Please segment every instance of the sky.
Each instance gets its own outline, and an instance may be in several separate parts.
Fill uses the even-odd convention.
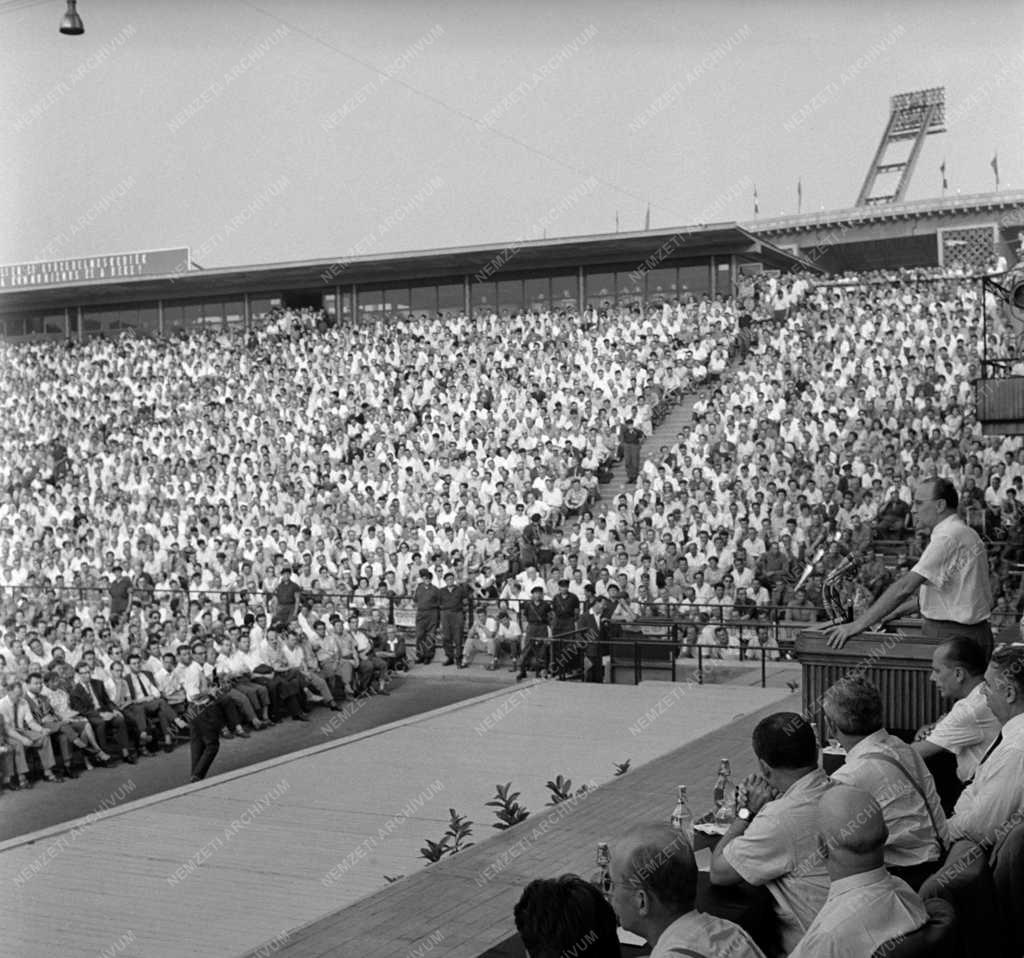
[[[1024,189],[1024,24],[1018,0],[802,0],[798,1],[580,0],[497,2],[493,0],[78,0],[87,33],[69,38],[57,32],[65,0],[0,0],[0,264],[185,246],[204,268],[530,240],[643,228],[649,205],[652,229],[753,218],[754,189],[762,218],[797,213],[799,180],[803,212],[852,207],[881,137],[892,93],[945,86],[948,131],[928,137],[906,198],[939,197],[943,161],[951,195],[991,191],[996,153],[1002,190]]]

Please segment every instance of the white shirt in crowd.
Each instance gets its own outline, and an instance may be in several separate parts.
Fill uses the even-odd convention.
[[[954,703],[950,710],[934,727],[927,737],[927,741],[952,753],[956,757],[958,778],[963,782],[969,782],[975,774],[979,761],[999,734],[1000,728],[998,720],[988,706],[984,691],[986,685],[982,682],[973,688],[968,695]]]

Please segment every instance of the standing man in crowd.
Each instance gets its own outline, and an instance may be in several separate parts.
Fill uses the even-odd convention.
[[[442,642],[446,658],[443,665],[448,666],[456,665],[461,658],[465,612],[468,601],[468,590],[464,584],[456,584],[454,572],[447,572],[444,577],[444,588],[440,590],[438,601]]]
[[[427,569],[422,569],[419,574],[420,580],[413,593],[413,599],[415,606],[415,627],[416,663],[427,664],[432,661],[435,653],[435,633],[438,626],[440,602],[440,590],[433,584],[431,572]]]
[[[292,568],[286,564],[281,571],[281,577],[274,591],[274,608],[272,626],[287,626],[296,615],[302,591],[301,587],[292,578]]]
[[[184,645],[179,648],[181,677],[186,691],[188,705],[186,715],[190,730],[191,772],[190,782],[194,783],[205,778],[220,748],[221,729],[226,725],[232,725],[237,729],[241,728],[240,721],[233,705],[225,701],[213,684],[211,678],[200,659],[207,652],[202,642],[197,641],[190,647]]]
[[[549,644],[549,626],[552,614],[551,605],[544,597],[543,587],[535,586],[531,591],[531,598],[529,602],[524,603],[521,609],[522,616],[526,624],[526,631],[519,663],[518,682],[526,677],[526,671],[532,659],[536,672],[536,677],[540,678],[542,670],[545,666]],[[537,657],[539,653],[540,659],[538,664]]]
[[[540,551],[543,541],[543,535],[541,525],[542,516],[538,513],[530,515],[530,521],[522,530],[519,549],[520,563],[524,570],[530,567],[540,567]]]
[[[569,591],[570,580],[561,578],[558,583],[558,591],[551,600],[552,616],[552,634],[554,641],[554,651],[559,675],[564,675],[567,670],[572,671],[578,669],[579,654],[574,651],[576,621],[580,608],[580,602],[577,596]]]
[[[993,640],[989,619],[993,604],[985,545],[978,534],[957,515],[958,495],[952,483],[945,479],[933,477],[921,482],[914,494],[913,515],[918,528],[931,534],[929,544],[913,568],[888,587],[870,607],[851,623],[830,626],[825,630],[831,647],[841,649],[848,639],[859,634],[878,622],[919,609],[923,619],[923,635],[937,640],[964,634],[977,642],[987,657],[991,652]]]
[[[115,565],[112,570],[112,580],[109,586],[110,608],[110,615],[109,619],[111,628],[116,628],[120,622],[130,614],[132,582],[129,576],[125,574],[121,565]]]
[[[633,420],[629,419],[624,422],[620,430],[620,441],[623,452],[623,457],[627,476],[626,483],[631,484],[635,483],[640,469],[640,449],[644,436],[643,432],[635,426]]]

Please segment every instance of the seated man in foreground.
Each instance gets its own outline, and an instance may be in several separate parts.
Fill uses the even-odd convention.
[[[948,827],[932,776],[918,752],[883,727],[883,709],[881,695],[875,686],[861,677],[842,678],[825,691],[823,709],[830,727],[846,752],[846,762],[832,774],[832,781],[867,790],[881,806],[888,835],[885,851],[885,863],[893,875],[902,878],[916,890],[941,865],[942,853],[948,839]]]
[[[744,930],[730,921],[697,911],[695,907],[698,873],[693,851],[685,836],[668,825],[652,824],[632,828],[611,847],[606,892],[622,927],[645,938],[652,947],[650,958],[663,958],[695,952],[706,955],[728,955],[732,958],[763,958],[763,953]]]
[[[826,792],[819,802],[820,833],[819,838],[820,855],[826,861],[831,883],[826,902],[794,952],[791,958],[860,958],[874,954],[887,943],[919,928],[928,920],[928,914],[921,900],[906,883],[888,873],[883,862],[889,833],[880,806],[868,792],[851,786],[835,785]]]
[[[985,694],[988,706],[1001,724],[1001,731],[988,752],[981,758],[973,781],[962,793],[949,820],[950,836],[952,840],[967,838],[984,846],[996,846],[1015,825],[1024,820],[1024,645],[1001,646],[994,651],[985,675]]]
[[[754,886],[765,885],[774,897],[781,933],[783,954],[792,952],[826,900],[829,882],[825,864],[818,853],[819,801],[829,786],[828,778],[818,766],[818,748],[812,727],[800,714],[783,712],[771,715],[759,722],[753,733],[753,749],[762,772],[747,777],[741,785],[737,816],[713,852],[710,874],[712,884],[726,886],[745,881]]]
[[[596,887],[578,876],[567,874],[554,879],[540,879],[530,882],[514,908],[515,924],[529,958],[563,958],[570,955],[584,955],[588,958],[620,958],[621,954],[614,911]]]
[[[939,720],[923,740],[914,743],[914,749],[926,760],[944,754],[955,756],[957,777],[960,783],[966,784],[974,777],[979,762],[999,733],[999,723],[988,706],[985,693],[985,680],[986,659],[979,645],[968,637],[953,637],[936,648],[932,658],[931,680],[941,695],[954,703],[948,714]]]

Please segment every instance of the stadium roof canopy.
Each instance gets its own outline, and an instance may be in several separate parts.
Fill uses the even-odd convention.
[[[37,285],[0,291],[0,310],[45,309],[184,297],[219,296],[274,289],[330,289],[336,285],[393,283],[478,275],[491,280],[542,270],[628,264],[634,269],[654,268],[663,261],[712,256],[736,257],[738,261],[759,262],[768,268],[821,270],[806,260],[782,249],[734,222],[625,233],[617,233],[461,247],[210,269],[196,269],[172,275],[99,280],[57,285]]]
[[[939,216],[952,218],[959,214],[984,213],[1018,209],[1024,205],[1024,191],[1003,191],[857,207],[752,220],[744,223],[742,228],[757,234],[787,234],[833,227],[866,225]]]

